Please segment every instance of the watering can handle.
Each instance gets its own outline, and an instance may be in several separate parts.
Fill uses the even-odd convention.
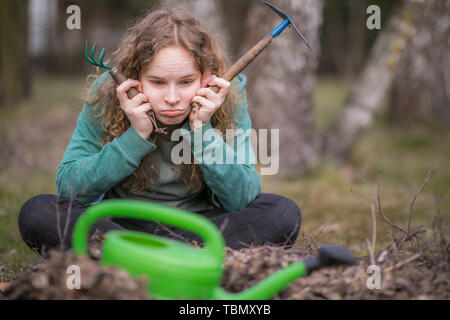
[[[115,217],[137,219],[158,222],[191,231],[199,235],[204,241],[204,250],[214,256],[223,260],[224,256],[224,248],[225,244],[220,232],[214,224],[207,219],[199,215],[179,209],[154,203],[132,200],[107,200],[89,208],[78,220],[74,229],[72,243],[75,255],[88,254],[87,243],[88,232],[94,223],[101,218],[111,217]]]

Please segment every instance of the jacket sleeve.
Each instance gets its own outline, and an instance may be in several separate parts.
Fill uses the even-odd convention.
[[[227,211],[232,212],[242,210],[250,204],[261,192],[261,185],[260,178],[255,167],[255,155],[250,140],[251,120],[247,110],[247,105],[245,88],[246,78],[243,74],[239,74],[236,79],[232,81],[232,88],[237,91],[239,97],[234,122],[236,129],[234,138],[232,139],[222,136],[219,131],[212,128],[210,121],[207,122],[197,134],[191,131],[188,122],[183,126],[184,132],[181,134],[191,146],[191,150],[194,156],[194,160],[200,167],[204,175],[205,182],[218,199],[221,204]]]
[[[119,137],[102,147],[101,145],[102,131],[99,121],[92,118],[92,105],[84,104],[77,121],[77,125],[57,171],[56,182],[57,193],[65,197],[75,197],[81,204],[88,204],[93,202],[137,169],[141,161],[149,152],[153,151],[156,147],[151,139],[145,140],[131,127]],[[109,76],[105,72],[91,85],[90,94],[94,93]]]

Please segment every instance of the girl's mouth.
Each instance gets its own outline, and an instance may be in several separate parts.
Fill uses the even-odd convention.
[[[185,111],[179,110],[165,110],[167,111],[162,111],[163,114],[170,117],[174,117],[179,115],[183,113]]]

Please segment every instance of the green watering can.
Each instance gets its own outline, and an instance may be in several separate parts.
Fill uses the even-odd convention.
[[[204,248],[197,248],[185,243],[162,237],[134,231],[109,231],[103,242],[101,264],[119,267],[133,276],[146,276],[148,280],[148,292],[155,299],[191,299],[258,300],[269,299],[292,281],[321,267],[342,264],[355,264],[354,259],[346,249],[333,246],[327,246],[320,248],[318,256],[294,263],[276,272],[253,287],[237,294],[229,293],[220,287],[223,273],[223,264],[225,256],[225,244],[220,232],[213,223],[200,215],[167,206],[135,200],[106,200],[88,209],[77,221],[73,234],[73,247],[76,258],[83,254],[88,255],[87,238],[89,230],[97,220],[108,217],[115,217],[146,220],[165,224],[190,231],[199,235],[204,241]]]

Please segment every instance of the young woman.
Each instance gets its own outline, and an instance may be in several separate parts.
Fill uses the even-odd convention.
[[[49,248],[58,247],[69,248],[73,228],[78,217],[90,206],[107,199],[118,198],[148,201],[198,213],[208,218],[221,230],[227,246],[236,249],[262,244],[292,245],[297,237],[301,222],[301,213],[294,201],[278,195],[261,193],[260,179],[255,169],[253,151],[246,130],[251,128],[251,120],[247,111],[245,88],[246,77],[241,73],[230,83],[218,76],[226,72],[227,60],[214,38],[193,18],[180,10],[156,10],[128,29],[113,57],[112,63],[128,80],[117,86],[108,72],[101,74],[93,84],[78,119],[76,128],[58,169],[56,181],[58,195],[37,195],[24,204],[19,215],[19,229],[23,239],[29,247],[45,257]],[[156,223],[130,219],[101,219],[92,228],[91,237],[113,230],[128,229],[192,241],[202,242],[196,235]],[[190,160],[180,164],[173,159],[177,152],[173,152],[180,142],[176,136],[191,146]],[[217,150],[222,150],[227,159],[245,158],[245,163],[236,160],[231,164],[222,164],[211,161],[216,155]],[[210,133],[207,139],[200,139],[200,145],[193,142],[200,122],[200,134]],[[130,100],[126,92],[134,86],[140,93]],[[227,129],[234,133],[232,145],[225,138]],[[157,132],[156,128],[166,128],[167,134]],[[215,86],[221,89],[216,93],[208,87]],[[199,109],[191,107],[193,102],[197,103]]]

